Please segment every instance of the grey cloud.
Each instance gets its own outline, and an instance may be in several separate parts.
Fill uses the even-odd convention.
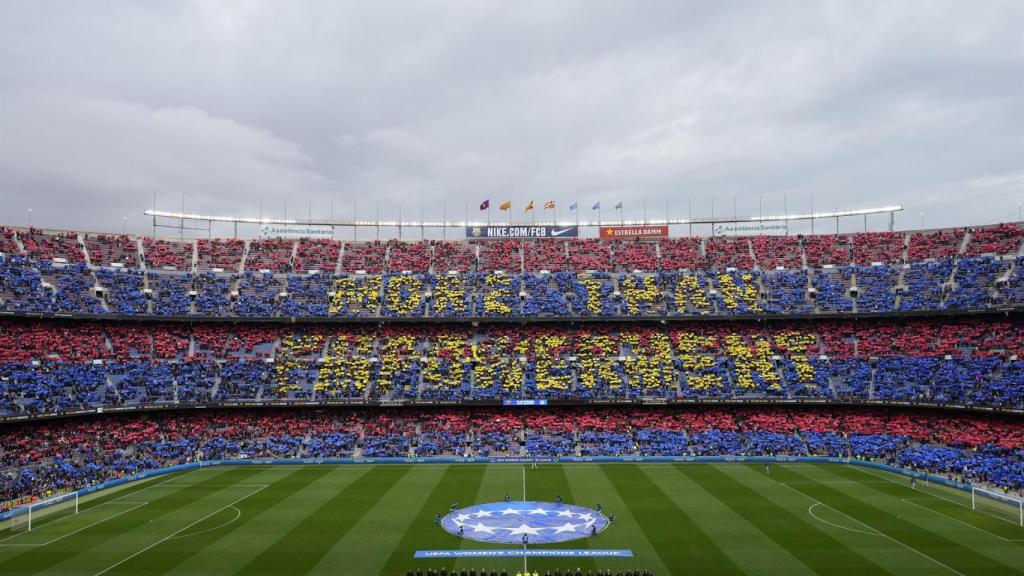
[[[29,203],[45,226],[118,229],[125,210],[138,231],[148,230],[140,213],[157,189],[161,204],[174,208],[182,191],[190,209],[250,213],[261,196],[267,212],[304,214],[309,202],[317,213],[347,216],[357,202],[364,217],[378,201],[392,218],[400,201],[408,212],[439,216],[442,202],[452,213],[483,200],[613,202],[625,200],[627,217],[639,217],[642,203],[660,216],[667,201],[677,214],[691,202],[696,213],[731,211],[734,197],[742,213],[781,211],[784,196],[792,209],[844,207],[902,203],[908,208],[897,223],[917,227],[921,210],[932,226],[1012,220],[1024,190],[1024,63],[1024,4],[1011,1],[968,3],[950,1],[858,2],[408,2],[401,5],[198,1],[184,3],[0,2],[0,187],[4,221],[21,225]]]

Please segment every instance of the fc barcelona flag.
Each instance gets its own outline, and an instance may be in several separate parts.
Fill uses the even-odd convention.
[[[489,208],[489,199],[484,201],[480,204],[480,209],[481,211],[486,210]]]

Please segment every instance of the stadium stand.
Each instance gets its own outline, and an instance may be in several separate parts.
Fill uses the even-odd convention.
[[[278,458],[488,456],[552,457],[602,454],[684,456],[715,455],[824,456],[872,460],[985,483],[1009,490],[1024,489],[1024,427],[1019,419],[877,409],[805,409],[752,407],[667,409],[607,407],[532,409],[510,413],[493,409],[429,409],[384,412],[361,409],[268,411],[250,410],[152,413],[40,422],[0,430],[0,468],[10,472],[0,491],[4,509],[51,491],[68,490],[133,473],[190,461],[238,458]],[[137,394],[142,379],[165,381],[168,375],[128,366],[119,372],[116,394]]]
[[[0,498],[6,507],[53,492],[198,459],[236,458],[492,456],[527,457],[752,455],[821,456],[869,459],[1020,491],[1024,450],[1024,327],[1015,314],[1024,301],[1024,230],[1016,223],[988,227],[917,232],[763,237],[364,242],[212,239],[181,241],[130,236],[6,228],[0,237],[0,341]],[[496,407],[506,400],[543,400],[559,406],[510,412]]]
[[[145,362],[150,370],[174,370],[180,363],[205,362],[202,372],[212,381],[197,384],[212,391],[219,402],[254,400],[270,404],[300,399],[329,400],[491,401],[502,398],[547,398],[579,401],[628,400],[659,397],[671,401],[827,400],[838,402],[892,402],[1024,409],[1024,329],[1014,321],[972,318],[774,324],[720,323],[673,327],[615,324],[565,329],[541,324],[512,329],[498,325],[472,328],[443,325],[387,325],[375,328],[327,325],[161,324],[155,332],[149,324],[0,321],[0,390],[3,400],[0,416],[9,417],[138,406],[154,402],[154,395],[110,395],[109,380],[127,365]],[[144,353],[118,344],[134,332],[143,343],[174,334],[174,355]],[[256,309],[266,304],[259,295],[265,274],[251,274],[253,294],[244,305]],[[235,389],[229,382],[245,377],[245,387]],[[114,299],[118,306],[133,305]]]
[[[1017,224],[1009,224],[968,230],[804,236],[609,240],[604,239],[386,242],[342,243],[332,240],[200,240],[195,243],[120,236],[5,229],[0,280],[7,288],[2,308],[17,312],[264,317],[319,317],[628,316],[867,314],[936,310],[982,310],[1019,305],[1020,279],[1018,260],[1024,234]],[[147,271],[141,282],[102,269],[136,270],[144,265]],[[101,280],[119,279],[116,303]],[[258,279],[241,273],[274,274],[274,278]],[[447,296],[439,302],[435,291],[441,283]],[[392,281],[392,276],[409,273],[416,278]],[[309,270],[325,275],[310,282]],[[453,298],[465,303],[452,309]]]

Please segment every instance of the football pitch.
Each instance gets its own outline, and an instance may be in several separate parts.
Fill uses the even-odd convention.
[[[835,464],[772,464],[769,474],[762,463],[611,464],[528,464],[308,465],[211,467],[156,477],[82,498],[79,514],[46,521],[44,516],[29,532],[0,532],[0,574],[11,576],[34,574],[88,575],[147,574],[214,575],[242,574],[405,575],[409,568],[523,570],[524,558],[414,559],[415,551],[446,550],[522,549],[522,545],[484,543],[452,535],[434,522],[455,502],[461,507],[510,500],[552,502],[559,496],[567,503],[595,509],[599,503],[614,522],[595,535],[556,544],[529,544],[530,549],[630,549],[632,558],[526,558],[530,573],[554,569],[650,569],[655,575],[762,574],[795,575],[807,574],[994,575],[1024,573],[1024,528],[1017,525],[1016,510],[993,503],[983,510],[971,510],[969,493],[921,483],[913,490],[906,478],[871,469]]]

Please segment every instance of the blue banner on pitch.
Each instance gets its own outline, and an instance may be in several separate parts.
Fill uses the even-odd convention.
[[[413,558],[483,558],[508,557],[633,557],[632,551],[627,549],[500,549],[488,550],[484,549],[478,550],[464,549],[466,550],[436,550],[416,551]]]

